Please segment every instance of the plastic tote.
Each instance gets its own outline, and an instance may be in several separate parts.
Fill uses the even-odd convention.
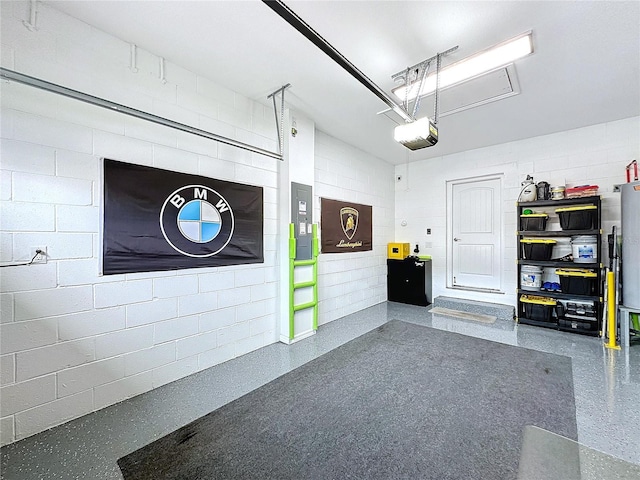
[[[527,319],[544,322],[552,322],[552,313],[556,306],[557,302],[556,300],[552,298],[529,295],[522,295],[520,298],[524,308],[524,314]]]
[[[526,214],[520,215],[520,225],[522,231],[543,231],[546,229],[546,225],[548,218],[547,214],[534,214]]]
[[[596,295],[596,287],[597,273],[591,270],[579,269],[556,269],[556,273],[560,279],[561,288],[563,293],[581,295]]]
[[[551,258],[553,247],[558,241],[551,239],[524,238],[520,240],[523,250],[523,258],[527,260],[550,260]]]
[[[589,205],[585,206],[580,206],[560,208],[555,210],[559,217],[560,223],[562,230],[590,230],[596,228],[597,218],[597,206],[593,205]]]

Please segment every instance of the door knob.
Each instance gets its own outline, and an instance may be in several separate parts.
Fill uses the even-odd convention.
[[[459,238],[455,238],[454,236],[453,240],[456,242],[460,240]]]

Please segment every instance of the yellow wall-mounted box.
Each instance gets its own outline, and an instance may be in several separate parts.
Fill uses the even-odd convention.
[[[410,255],[409,251],[410,247],[410,243],[388,243],[388,259],[403,259]]]

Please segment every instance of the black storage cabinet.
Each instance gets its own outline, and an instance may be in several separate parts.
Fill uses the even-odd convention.
[[[387,259],[387,286],[388,300],[396,302],[422,306],[428,306],[431,302],[431,261],[408,257],[403,260]]]

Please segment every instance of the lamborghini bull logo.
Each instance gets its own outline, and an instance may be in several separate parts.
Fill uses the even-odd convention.
[[[357,230],[358,225],[359,211],[351,207],[344,207],[340,209],[341,226],[346,237],[350,240],[353,238]]]

